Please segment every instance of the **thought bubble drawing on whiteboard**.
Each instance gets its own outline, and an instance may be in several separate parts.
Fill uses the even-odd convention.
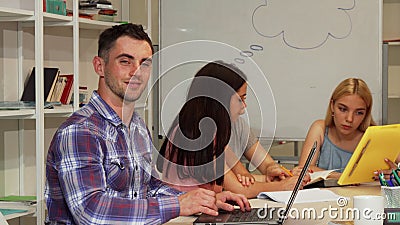
[[[352,30],[352,20],[349,11],[355,8],[355,0],[265,0],[265,4],[259,6],[254,10],[252,18],[253,27],[258,34],[264,37],[271,38],[276,38],[281,37],[286,45],[292,48],[299,49],[314,49],[320,47],[330,39],[343,39],[349,36]]]

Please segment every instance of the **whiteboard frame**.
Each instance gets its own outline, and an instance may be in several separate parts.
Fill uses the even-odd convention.
[[[384,96],[385,90],[385,80],[383,72],[382,45],[382,26],[383,6],[383,2],[378,0],[379,4],[378,20],[379,26],[378,31],[379,29],[379,37],[378,62],[377,66],[379,67],[379,75],[376,77],[381,85],[380,90],[377,90],[378,93],[375,93],[374,100],[374,106],[373,108],[375,121],[379,124],[382,124],[384,118],[383,117],[387,106],[385,106],[385,101],[387,101],[387,96]],[[163,4],[167,4],[169,2],[163,1],[165,2],[159,1],[159,37],[160,49],[164,48],[163,44],[162,31],[162,21],[163,17],[162,12],[162,8]],[[304,137],[293,137],[277,136],[273,137],[273,140],[303,141],[305,137],[305,134]],[[161,83],[159,91],[159,107],[161,107],[163,97],[161,91],[162,85]],[[324,112],[325,111],[328,103],[322,106]],[[162,130],[159,128],[159,134],[163,136]],[[332,90],[328,90],[329,94]],[[270,139],[267,137],[261,137],[264,138]],[[314,119],[320,119],[319,117]],[[159,127],[161,123],[159,123]],[[361,0],[354,0],[359,1]]]

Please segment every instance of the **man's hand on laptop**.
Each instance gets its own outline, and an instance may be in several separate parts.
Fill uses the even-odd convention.
[[[203,213],[215,216],[219,215],[218,214],[218,208],[216,204],[216,193],[213,191],[201,188],[199,188],[188,192],[178,197],[180,208],[180,216],[186,216],[195,214],[199,213]]]
[[[226,202],[228,201],[233,201],[239,206],[242,211],[249,210],[251,209],[250,204],[246,197],[240,194],[235,194],[231,192],[227,191],[222,192],[217,194],[213,191],[204,189],[199,187],[198,189],[188,192],[178,197],[179,202],[180,206],[180,216],[186,216],[195,214],[199,213],[203,213],[215,216],[219,215],[218,214],[218,208],[228,211],[234,210],[234,206]]]
[[[216,194],[216,204],[218,208],[228,211],[230,211],[234,210],[234,208],[233,204],[239,206],[242,211],[249,211],[252,209],[248,200],[244,195],[240,194],[236,194],[229,191],[224,191]]]

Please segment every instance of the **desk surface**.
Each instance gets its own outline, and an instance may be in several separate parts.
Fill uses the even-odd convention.
[[[352,197],[359,195],[381,195],[379,183],[375,182],[373,183],[362,184],[358,186],[351,186],[328,188],[327,189],[332,191],[337,194],[346,197],[350,197],[349,200],[345,206],[339,206],[337,202],[333,201],[328,202],[302,203],[294,204],[291,210],[293,210],[292,212],[298,212],[300,213],[305,212],[304,216],[299,219],[294,219],[290,218],[286,220],[285,225],[303,225],[301,224],[308,225],[312,224],[319,225],[326,225],[329,221],[336,220],[349,220],[345,218],[346,214],[346,209],[353,206]],[[261,199],[252,199],[250,200],[252,207],[264,207],[267,203],[269,207],[285,207],[284,204]],[[196,218],[195,216],[181,216],[170,221],[165,225],[191,225]],[[315,217],[320,217],[315,219],[310,219],[311,214],[303,210],[306,209],[315,209],[316,215]],[[331,214],[334,216],[330,216],[329,210],[326,210],[330,208],[332,209]],[[341,219],[340,212],[344,212]]]

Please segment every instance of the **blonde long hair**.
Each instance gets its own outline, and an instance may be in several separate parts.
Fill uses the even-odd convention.
[[[363,132],[370,126],[376,125],[376,124],[372,117],[371,113],[373,101],[372,96],[370,90],[367,85],[362,79],[356,78],[349,78],[344,80],[336,87],[331,96],[326,115],[325,120],[325,125],[328,127],[334,125],[333,119],[332,118],[332,114],[330,105],[335,103],[336,100],[344,96],[355,94],[359,96],[363,99],[366,104],[367,109],[366,110],[366,114],[364,119],[357,129]]]

